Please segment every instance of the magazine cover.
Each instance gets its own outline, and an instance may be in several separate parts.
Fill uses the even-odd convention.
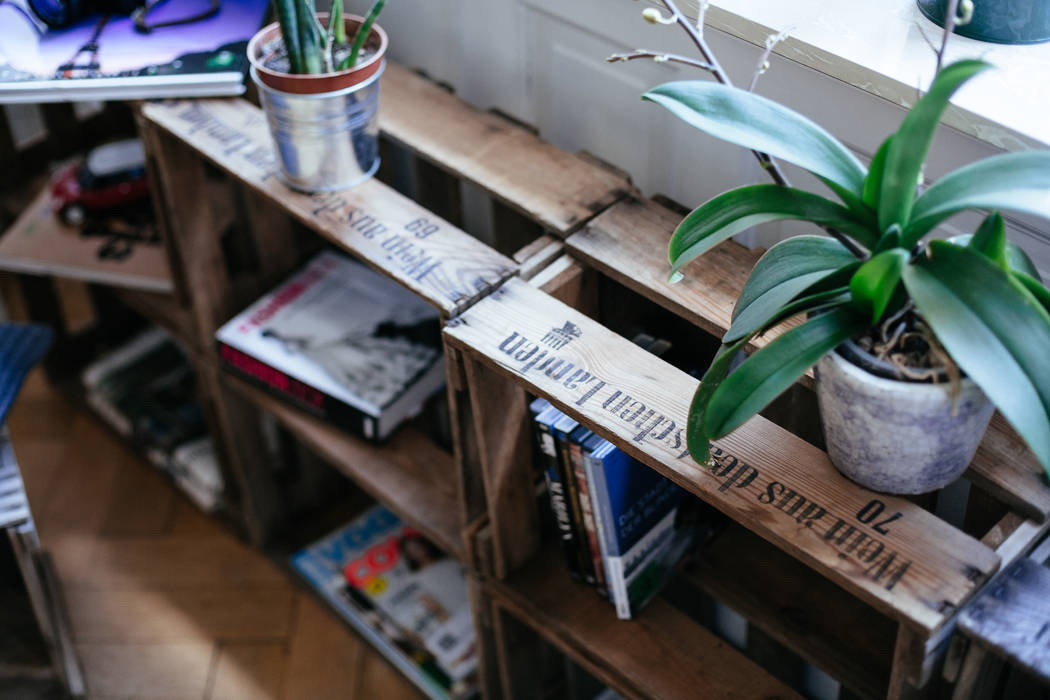
[[[445,384],[438,312],[405,288],[343,255],[328,251],[319,254],[299,273],[228,322],[216,334],[224,365],[297,405],[369,439],[383,440],[400,422],[418,412],[424,401]]]
[[[437,549],[382,505],[376,505],[350,523],[293,555],[292,564],[323,597],[429,696],[438,700],[471,698],[477,694],[477,663],[473,622],[470,610],[465,575],[460,564]]]
[[[264,22],[269,0],[2,0],[0,10],[0,102],[50,102],[63,101],[235,95],[243,93],[247,42]]]

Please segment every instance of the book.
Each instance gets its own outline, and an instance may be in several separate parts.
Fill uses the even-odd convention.
[[[343,618],[349,622],[428,696],[437,700],[460,700],[478,695],[476,643],[465,574],[458,562],[439,551],[385,507],[377,504],[349,523],[298,552],[290,559],[293,566]]]
[[[687,493],[665,477],[627,455],[606,440],[599,440],[583,458],[592,490],[592,503],[600,525],[603,561],[618,618],[629,619],[657,593],[685,552],[693,544],[695,531],[693,519],[681,507]]]
[[[597,582],[590,546],[580,504],[579,491],[570,453],[570,433],[579,427],[579,423],[570,417],[563,414],[552,424],[559,457],[559,464],[575,540],[578,544],[577,549],[578,566],[582,577],[586,583],[593,584]]]
[[[404,287],[341,254],[325,250],[288,280],[233,318],[215,333],[223,366],[301,408],[374,442],[389,436],[400,423],[417,413],[426,399],[445,386],[438,312]]]
[[[94,13],[89,3],[43,3],[30,0],[7,0],[0,7],[0,102],[16,103],[242,95],[247,68],[246,43],[262,25],[268,6],[267,0],[216,0],[212,2],[147,2],[143,0],[104,4],[108,8],[123,6],[124,12]]]
[[[591,567],[594,573],[595,582],[600,594],[605,595],[608,589],[602,554],[597,533],[590,489],[583,458],[582,442],[595,435],[588,429],[581,425],[568,434],[570,466],[575,483],[583,530],[587,539],[587,549],[591,558]]]
[[[201,510],[211,513],[221,509],[224,489],[224,482],[213,442],[210,437],[205,436],[181,444],[173,450],[167,463],[167,468],[177,484]]]
[[[570,577],[578,581],[583,580],[578,551],[579,545],[571,519],[553,425],[564,414],[541,398],[534,419],[537,453],[541,459],[544,478],[547,488],[550,504],[558,533],[559,543],[565,557]]]

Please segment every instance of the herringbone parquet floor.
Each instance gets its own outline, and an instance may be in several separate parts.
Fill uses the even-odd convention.
[[[250,699],[285,698],[289,700],[419,698],[423,696],[370,647],[263,556],[239,541],[218,522],[202,514],[155,470],[87,413],[71,405],[35,372],[23,390],[8,422],[44,547],[51,552],[65,592],[76,643],[92,698]]]

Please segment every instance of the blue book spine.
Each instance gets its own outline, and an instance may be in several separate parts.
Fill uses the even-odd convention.
[[[568,570],[572,578],[579,581],[584,579],[579,567],[578,544],[571,520],[565,487],[561,472],[556,438],[553,427],[554,422],[564,415],[550,404],[545,408],[539,411],[534,420],[536,428],[537,447],[544,464],[543,472],[552,511],[554,516],[561,548],[565,557]]]

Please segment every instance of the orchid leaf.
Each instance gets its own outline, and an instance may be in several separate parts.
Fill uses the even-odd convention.
[[[1050,219],[1050,151],[1028,151],[993,156],[963,167],[943,177],[927,189],[915,202],[912,217],[904,229],[903,245],[910,247],[935,226],[955,213],[967,209],[988,209],[1021,211]]]
[[[1015,271],[1011,273],[1015,279],[1023,285],[1027,290],[1040,304],[1044,309],[1050,312],[1050,291],[1047,290],[1038,279],[1022,272]]]
[[[791,317],[804,312],[821,311],[850,302],[851,296],[848,287],[843,286],[798,297],[788,302],[772,308],[765,305],[754,304],[736,318],[723,338],[723,343],[734,342],[742,338],[751,337]]]
[[[969,243],[967,247],[983,255],[1007,271],[1011,269],[1006,253],[1006,246],[1005,225],[1001,216],[997,211],[985,218]]]
[[[1032,261],[1025,251],[1015,244],[1006,240],[1005,247],[1005,252],[1010,271],[1014,273],[1021,272],[1034,278],[1040,282],[1042,278],[1037,269]],[[946,239],[950,242],[963,247],[967,247],[973,239],[974,234],[962,234]]]
[[[751,338],[747,337],[731,344],[724,344],[719,350],[697,389],[691,403],[687,424],[687,446],[692,457],[701,465],[709,459],[709,438],[704,429],[704,418],[710,398],[728,375],[734,359]]]
[[[962,60],[944,67],[937,75],[926,94],[909,110],[897,132],[893,135],[886,153],[878,199],[878,219],[880,228],[885,231],[892,223],[897,223],[906,229],[915,199],[915,192],[926,156],[940,118],[950,98],[959,87],[977,73],[992,66],[980,60]]]
[[[880,146],[873,157],[863,187],[862,201],[868,206],[877,210],[883,181],[886,156],[893,138],[891,134]]]
[[[703,423],[704,431],[713,439],[729,433],[762,409],[789,387],[810,367],[826,353],[845,340],[861,332],[868,325],[865,317],[846,308],[839,308],[810,319],[801,325],[788,331],[757,352],[725,379],[715,391],[706,407]]]
[[[715,137],[795,164],[860,196],[865,174],[863,166],[847,148],[824,129],[804,116],[767,98],[740,89],[706,81],[678,81],[661,85],[646,93],[643,98],[660,104],[687,123]]]
[[[874,233],[857,220],[847,208],[824,198],[801,190],[773,185],[754,185],[735,189],[717,196],[686,216],[675,231],[669,246],[669,257],[674,273],[687,263],[728,238],[755,225],[776,220],[797,219],[832,226],[868,245],[874,242]]]
[[[863,313],[868,314],[872,323],[877,322],[882,316],[895,292],[900,281],[902,269],[908,262],[910,256],[908,251],[902,248],[891,248],[876,255],[863,263],[851,279],[849,287],[854,308]]]
[[[1045,361],[1046,348],[1050,347],[1050,323],[1046,312],[1011,274],[977,252],[943,241],[935,241],[930,244],[928,257],[905,267],[902,276],[907,290],[924,318],[958,366],[974,380],[1028,444],[1044,468],[1050,474],[1050,364]]]

